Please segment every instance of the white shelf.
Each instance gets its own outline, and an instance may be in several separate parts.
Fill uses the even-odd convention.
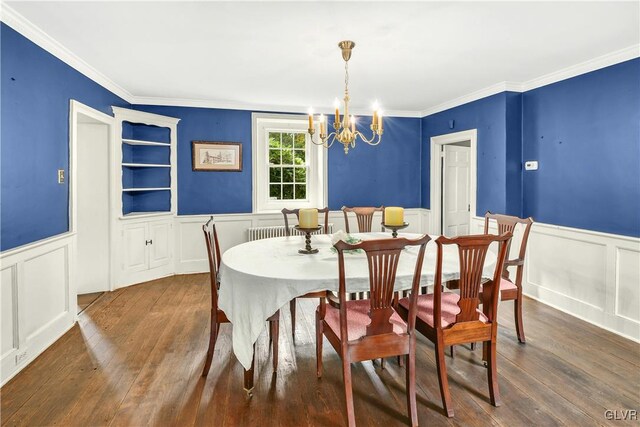
[[[155,164],[135,163],[122,163],[122,166],[125,167],[144,168],[143,167],[165,168],[169,168],[172,166],[168,164]]]
[[[172,189],[169,187],[163,187],[161,188],[123,188],[122,191],[125,192],[132,192],[151,191],[167,191]]]
[[[151,141],[145,141],[141,140],[127,139],[123,138],[122,143],[130,145],[154,146],[161,146],[170,147],[170,143],[157,142]]]
[[[152,217],[159,216],[168,216],[173,214],[169,211],[151,211],[147,212],[133,212],[120,216],[121,219],[138,218]]]

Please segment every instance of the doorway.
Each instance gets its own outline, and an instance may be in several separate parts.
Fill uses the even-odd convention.
[[[471,221],[469,197],[470,193],[470,141],[442,145],[442,153],[441,192],[442,196],[441,207],[441,226],[442,234],[449,237],[468,235]]]
[[[75,268],[74,281],[78,306],[78,313],[98,297],[101,293],[112,289],[111,276],[111,192],[112,188],[110,168],[112,155],[113,118],[75,101],[71,102],[71,166],[70,170],[71,206],[71,227],[75,234]]]
[[[470,234],[471,226],[471,220],[476,213],[477,161],[476,151],[477,143],[477,131],[474,129],[466,131],[442,135],[431,138],[431,183],[430,187],[431,199],[431,233],[444,235],[449,237]]]

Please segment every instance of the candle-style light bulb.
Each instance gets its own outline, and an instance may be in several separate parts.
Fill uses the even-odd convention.
[[[383,119],[383,113],[381,109],[379,112],[378,110],[378,129],[381,131],[383,128],[383,122],[382,117]]]
[[[350,116],[351,128],[351,132],[354,133],[355,133],[355,129],[356,123],[355,117],[352,115]]]
[[[340,115],[339,110],[340,102],[336,96],[333,103],[335,111],[335,116],[334,121],[335,123],[339,123],[340,121]]]
[[[325,116],[326,115],[322,114],[320,116],[319,122],[320,120],[320,134],[323,135],[326,133],[325,126]]]
[[[309,107],[308,112],[308,118],[309,126],[309,130],[312,130],[313,128],[313,108],[311,107]]]
[[[373,110],[372,123],[372,127],[377,126],[378,120],[378,115],[379,105],[377,99],[373,104]]]

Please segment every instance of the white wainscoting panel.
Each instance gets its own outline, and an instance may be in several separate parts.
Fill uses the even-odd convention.
[[[5,355],[17,348],[17,334],[15,330],[17,323],[17,313],[13,307],[17,305],[16,272],[16,265],[2,269],[0,277],[0,323],[1,344],[0,357],[4,358]]]
[[[617,247],[616,256],[616,299],[615,314],[636,322],[640,322],[640,251],[626,248]]]
[[[640,341],[640,239],[629,237],[539,223],[534,223],[530,235],[524,274],[523,293],[548,305],[636,341]],[[474,225],[474,232],[482,232],[484,222],[483,218],[475,217],[473,221]],[[512,258],[519,247],[521,233],[516,233],[511,250]]]
[[[2,309],[1,320],[2,345],[0,382],[4,384],[74,325],[76,314],[76,291],[73,285],[72,275],[73,265],[74,236],[69,233],[4,252],[0,256],[1,273],[0,282],[2,300],[0,304]]]

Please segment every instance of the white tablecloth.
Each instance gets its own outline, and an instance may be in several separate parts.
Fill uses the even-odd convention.
[[[292,299],[310,292],[325,290],[338,291],[338,267],[337,254],[332,251],[330,235],[313,235],[312,246],[319,249],[319,253],[311,255],[298,254],[298,249],[304,247],[304,236],[283,237],[252,241],[231,248],[223,254],[220,271],[219,308],[223,310],[233,325],[232,331],[233,351],[240,362],[246,369],[250,368],[253,355],[253,345],[265,327],[267,319]],[[349,253],[344,256],[348,292],[367,291],[369,287],[368,268],[365,253]],[[405,250],[400,257],[397,271],[396,290],[410,289],[418,251],[416,246]],[[444,247],[443,280],[457,279],[459,275],[459,263],[456,245]],[[430,241],[427,245],[421,280],[422,285],[432,284],[434,280],[436,253],[436,242]],[[484,276],[492,278],[496,257],[488,251],[485,266]],[[351,234],[361,239],[390,238],[390,233],[379,233]],[[406,233],[402,237],[415,238],[421,235]]]

